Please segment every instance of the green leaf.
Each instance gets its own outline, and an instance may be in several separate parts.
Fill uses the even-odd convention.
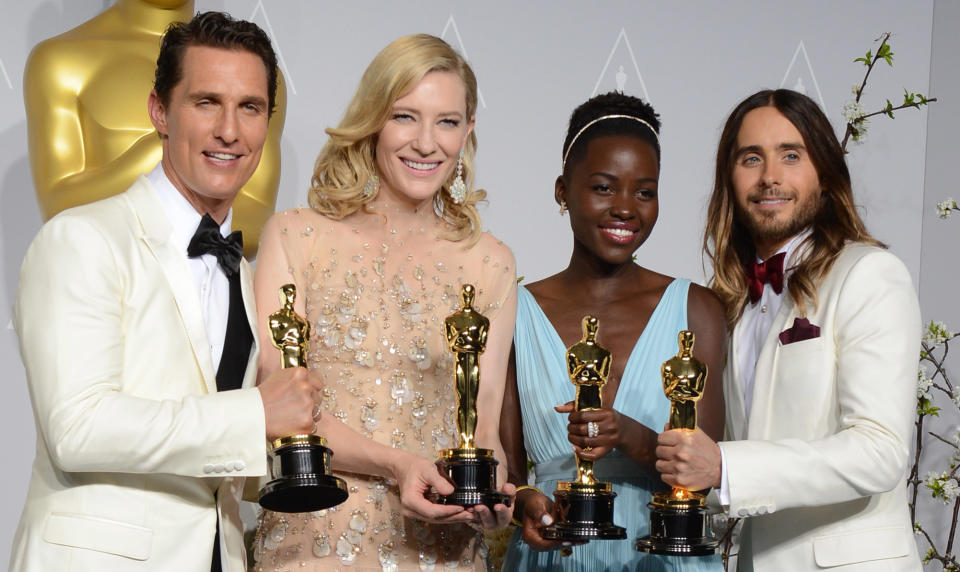
[[[890,101],[891,100],[887,99],[885,108],[882,111],[893,120],[894,116],[892,112],[894,106],[893,105]],[[921,358],[922,356],[922,351],[921,353]]]
[[[881,45],[878,50],[877,57],[878,59],[882,58],[892,67],[893,58],[893,54],[892,49],[890,45],[884,41]]]

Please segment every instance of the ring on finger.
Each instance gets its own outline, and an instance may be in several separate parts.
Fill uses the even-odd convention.
[[[312,419],[315,421],[319,420],[319,419],[321,415],[321,407],[319,403],[316,403],[313,409],[312,415]]]
[[[318,428],[318,421],[314,421],[312,429],[312,434],[317,434]]]
[[[591,421],[587,423],[587,429],[588,437],[595,438],[599,436],[599,424],[595,421]]]

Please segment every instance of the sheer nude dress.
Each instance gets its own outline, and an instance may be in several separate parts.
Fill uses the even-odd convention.
[[[306,316],[314,331],[307,363],[325,382],[322,401],[323,415],[333,416],[371,440],[433,460],[441,449],[457,446],[452,356],[443,333],[443,319],[457,309],[461,284],[471,283],[478,289],[474,306],[492,322],[487,347],[481,358],[481,383],[503,383],[517,304],[514,259],[509,249],[487,232],[471,247],[439,237],[445,227],[433,212],[392,216],[358,213],[338,222],[307,208],[274,214],[264,229],[257,271],[258,314],[262,317],[279,308],[276,290],[287,281],[297,285],[297,311]],[[383,477],[337,472],[347,482],[350,495],[346,502],[332,509],[301,514],[262,512],[254,544],[255,571],[306,570],[486,570],[486,550],[480,533],[465,524],[439,525],[403,517],[396,485]],[[277,353],[261,328],[261,352]],[[478,422],[498,423],[500,419],[486,419],[481,409]]]

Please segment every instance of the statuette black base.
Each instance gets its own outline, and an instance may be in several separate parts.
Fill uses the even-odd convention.
[[[665,506],[652,502],[647,505],[650,509],[650,535],[636,540],[636,550],[654,554],[681,556],[700,556],[714,554],[719,544],[718,540],[707,535],[705,518],[706,510],[705,506]]]
[[[297,435],[276,440],[268,456],[271,479],[259,492],[259,504],[268,510],[291,513],[316,511],[338,505],[348,498],[346,482],[330,473],[330,460],[333,452],[325,446],[325,442],[321,437],[314,435]]]
[[[596,483],[592,485],[585,485],[578,483],[560,482],[554,494],[554,501],[558,520],[554,525],[544,528],[541,533],[545,539],[574,541],[589,540],[622,539],[626,538],[625,528],[613,524],[614,500],[617,494],[611,491],[609,483]]]
[[[455,485],[455,491],[447,496],[434,493],[429,497],[431,501],[440,504],[457,505],[467,507],[478,505],[484,505],[493,510],[496,504],[510,505],[510,497],[498,491],[496,485],[496,468],[498,463],[491,450],[475,448],[441,450],[441,457],[436,463],[439,471]]]

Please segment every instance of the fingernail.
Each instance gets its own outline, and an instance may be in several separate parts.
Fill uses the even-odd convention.
[[[541,522],[546,526],[552,525],[553,521],[552,517],[548,514],[544,514],[541,518]]]

